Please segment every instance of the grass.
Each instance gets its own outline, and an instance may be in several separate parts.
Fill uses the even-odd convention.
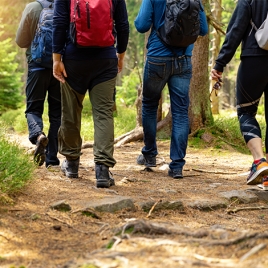
[[[33,177],[33,172],[35,167],[30,157],[26,154],[24,150],[20,148],[17,144],[9,142],[5,137],[6,130],[2,129],[0,131],[0,193],[12,194],[18,191],[28,183]]]
[[[214,121],[213,125],[207,127],[199,130],[195,134],[190,135],[189,142],[189,146],[196,148],[204,148],[211,147],[215,149],[230,149],[235,150],[241,153],[250,154],[250,153],[246,145],[242,135],[240,131],[239,122],[235,112],[233,111],[222,111],[220,115],[214,115]],[[265,136],[266,125],[264,115],[260,114],[256,116],[259,123],[262,133],[262,137],[266,137]],[[211,135],[213,139],[210,143],[206,142],[201,138],[204,133]]]
[[[134,129],[136,124],[136,108],[126,108],[123,106],[117,106],[117,111],[114,117],[115,137],[119,136]],[[28,132],[27,122],[24,112],[25,108],[20,108],[22,109],[8,111],[2,115],[0,119],[0,123],[7,126],[7,128],[15,130],[17,134],[27,134]],[[94,141],[94,126],[92,116],[90,100],[86,97],[83,104],[82,121],[81,132],[81,136],[83,141]],[[47,133],[49,124],[47,102],[44,108],[43,118],[44,126],[44,132]]]

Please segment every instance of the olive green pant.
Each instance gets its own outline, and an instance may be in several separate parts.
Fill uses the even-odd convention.
[[[116,78],[97,84],[89,93],[89,97],[91,102],[94,125],[94,142],[93,146],[94,158],[94,162],[100,164],[104,164],[109,167],[113,167],[116,162],[113,156],[114,148],[114,122],[113,118],[114,96],[115,84]],[[67,160],[74,160],[81,156],[82,139],[80,134],[81,126],[81,115],[83,107],[83,102],[85,95],[80,94],[73,90],[67,82],[61,83],[62,115],[61,126],[58,133],[59,145],[59,153],[65,156]]]

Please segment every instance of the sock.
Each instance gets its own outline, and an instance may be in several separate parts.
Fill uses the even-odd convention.
[[[262,160],[266,161],[266,159],[264,158],[260,158],[262,159],[254,160],[254,164],[258,165],[259,164],[262,162],[264,161]]]

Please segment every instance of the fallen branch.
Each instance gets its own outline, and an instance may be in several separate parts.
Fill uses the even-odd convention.
[[[75,228],[75,227],[68,223],[56,217],[52,216],[47,213],[45,215],[49,216],[50,218],[58,221],[66,225],[74,230],[84,234],[94,234],[98,232],[86,232]]]
[[[9,239],[3,235],[1,233],[0,236],[4,238],[8,241],[9,241]]]
[[[158,203],[162,202],[161,198],[159,201],[158,199],[157,203],[156,201],[150,210],[147,216],[145,217],[149,218],[151,215],[151,214],[155,208]]]
[[[254,247],[245,254],[240,258],[240,262],[244,261],[245,260],[254,254],[255,254],[259,251],[265,248],[266,246],[267,245],[263,243],[261,244],[260,244]]]
[[[248,210],[257,210],[268,209],[268,207],[266,206],[259,206],[257,207],[245,207],[239,208],[229,209],[225,211],[229,214],[231,213],[235,213],[239,211]]]
[[[228,172],[216,171],[212,171],[200,169],[196,169],[194,168],[191,170],[199,172],[211,173],[216,174],[228,174],[226,175],[238,174],[235,172]]]
[[[228,246],[235,245],[248,240],[252,239],[256,240],[261,239],[267,239],[268,237],[268,233],[261,233],[263,234],[255,233],[251,233],[253,234],[248,234],[240,236],[240,237],[228,240],[221,240],[217,241],[207,240],[201,241],[203,240],[194,239],[186,241],[180,241],[183,242],[190,242],[195,243],[197,242],[204,245],[211,246]]]

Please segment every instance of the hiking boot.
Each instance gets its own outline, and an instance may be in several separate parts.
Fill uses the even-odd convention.
[[[77,160],[69,160],[65,159],[62,164],[61,167],[61,171],[63,172],[66,177],[71,178],[78,178],[78,173],[80,158],[75,159]]]
[[[39,135],[37,139],[36,146],[34,153],[34,163],[38,166],[42,166],[45,161],[46,157],[45,153],[46,151],[46,147],[48,143],[48,139],[43,133]]]
[[[169,169],[168,174],[168,176],[173,177],[175,179],[179,179],[183,178],[182,171],[182,169]]]
[[[266,175],[268,175],[268,164],[265,158],[261,158],[259,164],[252,163],[251,171],[247,179],[247,185],[252,185],[261,184],[262,182],[262,178]]]
[[[111,186],[115,185],[115,182],[110,171],[109,172],[109,167],[103,164],[96,164],[95,167],[95,173],[97,182],[96,183],[97,188],[108,188]]]
[[[266,177],[263,177],[262,182],[262,186],[263,190],[268,191],[268,176],[264,176]]]
[[[147,167],[156,167],[156,156],[146,156],[142,154],[141,154],[137,157],[137,161],[136,159],[138,165],[145,165]]]

